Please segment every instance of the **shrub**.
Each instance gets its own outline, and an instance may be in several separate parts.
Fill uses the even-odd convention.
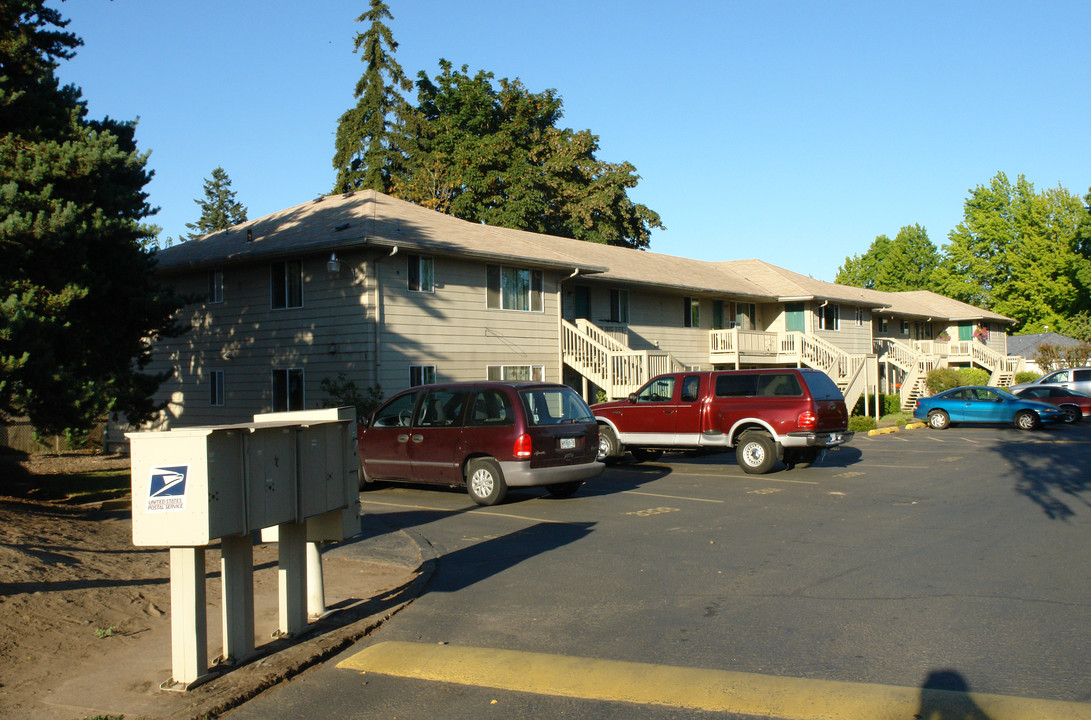
[[[983,386],[988,385],[990,378],[990,374],[986,371],[980,368],[960,368],[958,372],[962,379],[961,386],[972,385],[976,385]]]
[[[1016,374],[1014,380],[1016,384],[1029,383],[1041,377],[1041,374],[1031,371],[1024,371]]]
[[[320,387],[327,396],[322,402],[324,408],[351,406],[355,408],[358,419],[366,418],[381,402],[383,398],[383,391],[379,385],[369,386],[362,391],[343,373],[338,373],[336,378],[324,377],[320,383]]]
[[[887,415],[900,412],[901,399],[899,394],[880,394],[879,398],[881,410],[881,415]],[[852,410],[852,415],[860,416],[864,415],[864,408],[865,396],[862,395]],[[869,410],[869,414],[874,414],[875,402],[875,395],[866,395]]]
[[[877,428],[877,423],[875,419],[871,417],[861,416],[853,416],[849,418],[848,429],[856,433],[866,432]]]
[[[928,372],[925,381],[925,385],[931,394],[935,394],[964,385],[962,378],[958,371],[950,368],[937,368]]]

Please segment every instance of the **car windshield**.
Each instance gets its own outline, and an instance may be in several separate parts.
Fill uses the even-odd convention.
[[[533,426],[594,422],[594,418],[588,406],[578,394],[570,388],[560,387],[556,388],[536,388],[523,390],[519,393],[526,412],[529,424]]]

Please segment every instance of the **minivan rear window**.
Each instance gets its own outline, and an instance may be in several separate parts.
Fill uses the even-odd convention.
[[[594,417],[588,406],[578,394],[570,388],[562,387],[560,388],[539,388],[522,390],[519,394],[526,411],[528,424],[532,426],[583,423],[594,422]]]

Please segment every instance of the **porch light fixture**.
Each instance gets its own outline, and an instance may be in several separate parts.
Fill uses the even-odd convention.
[[[330,259],[327,263],[327,271],[330,277],[338,277],[342,268],[342,262],[337,258],[336,253],[331,253]],[[356,277],[356,273],[355,268],[351,263],[348,266],[352,277],[355,281]]]

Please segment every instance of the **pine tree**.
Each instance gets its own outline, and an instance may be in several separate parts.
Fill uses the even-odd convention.
[[[247,220],[247,208],[235,199],[236,193],[231,190],[231,181],[223,167],[217,167],[212,172],[212,177],[204,181],[205,198],[193,200],[201,208],[201,217],[194,223],[187,223],[186,227],[192,231],[185,240],[192,240],[212,232],[229,228]]]
[[[365,72],[356,85],[354,97],[358,99],[356,106],[345,112],[338,121],[333,165],[337,170],[335,192],[369,188],[385,193],[391,190],[391,174],[397,170],[403,157],[400,147],[401,125],[406,103],[400,92],[412,89],[412,81],[406,77],[394,57],[398,45],[383,20],[393,18],[386,4],[380,0],[371,0],[369,10],[355,21],[371,23],[367,31],[355,36],[354,54],[362,51],[362,60],[366,65]]]
[[[143,190],[153,174],[146,168],[147,154],[137,152],[134,122],[89,120],[80,91],[72,86],[61,87],[55,75],[60,60],[71,58],[82,41],[64,29],[69,23],[41,0],[4,0],[0,5],[0,416],[26,415],[43,432],[87,429],[107,411],[124,411],[132,421],[148,417],[156,410],[149,398],[164,378],[142,373],[150,359],[150,341],[180,331],[171,318],[181,303],[154,281],[155,254],[146,246],[159,230],[140,221],[154,213]]]

